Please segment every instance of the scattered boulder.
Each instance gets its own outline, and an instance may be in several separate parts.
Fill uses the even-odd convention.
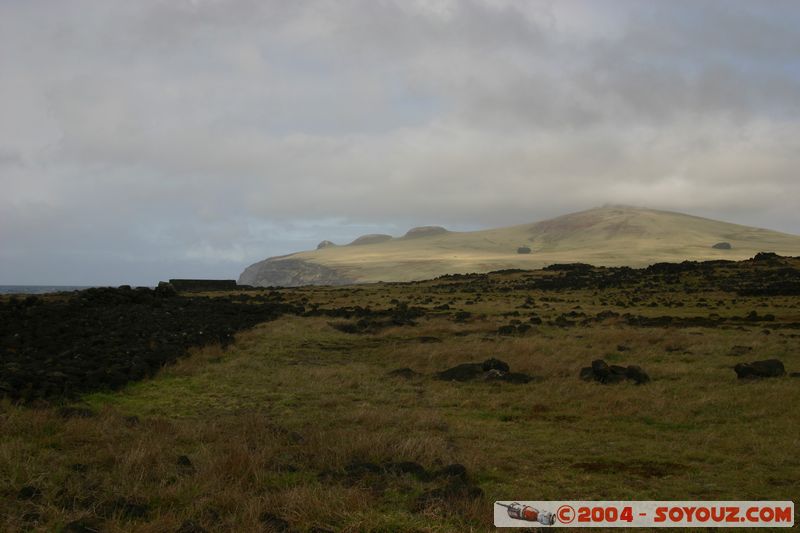
[[[732,245],[730,243],[726,242],[718,242],[712,246],[713,249],[728,250],[732,249]]]
[[[782,258],[777,253],[771,252],[759,252],[750,260],[760,262],[762,261],[765,262],[772,262],[780,260]]]
[[[633,365],[629,365],[626,370],[626,378],[633,381],[637,384],[641,384],[649,382],[650,380],[649,376],[639,366]]]
[[[765,378],[772,377],[779,377],[786,374],[784,365],[779,359],[770,359],[768,360],[756,361],[749,363],[740,363],[735,365],[734,369],[739,379]]]
[[[533,378],[527,374],[514,372],[504,372],[497,370],[490,370],[484,377],[485,381],[501,381],[514,384],[525,384],[531,382]]]
[[[485,373],[491,370],[497,370],[506,373],[510,371],[509,365],[505,362],[495,358],[490,358],[482,363],[482,368]]]
[[[387,373],[387,376],[400,378],[407,379],[412,379],[421,375],[413,370],[407,367],[405,368],[399,368],[391,371]]]
[[[38,500],[42,495],[42,491],[38,487],[30,485],[26,485],[19,490],[17,494],[17,500]]]
[[[495,381],[500,381],[517,384],[529,383],[533,378],[526,374],[522,373],[510,372],[510,366],[504,361],[495,358],[491,358],[481,363],[464,363],[443,371],[436,374],[436,379],[447,381],[456,381],[463,382],[481,379],[488,382]]]
[[[327,240],[323,240],[317,245],[316,249],[318,250],[330,247],[337,246],[331,241]]]
[[[531,248],[527,246],[521,246],[517,248],[517,254],[530,254],[531,252]]]
[[[187,455],[179,455],[176,461],[176,465],[181,469],[182,473],[187,474],[192,474],[195,472],[195,468],[192,462]]]
[[[437,379],[448,381],[468,381],[473,380],[484,374],[482,363],[464,363],[438,373],[436,374]]]
[[[627,366],[613,365],[609,365],[603,360],[598,359],[591,362],[591,366],[582,368],[579,374],[580,378],[585,381],[596,381],[600,383],[607,384],[619,383],[626,380],[630,380],[637,384],[643,384],[650,381],[649,375],[638,366],[634,365]]]

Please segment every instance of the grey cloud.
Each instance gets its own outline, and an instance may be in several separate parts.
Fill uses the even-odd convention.
[[[96,278],[143,283],[182,272],[234,276],[246,262],[313,246],[322,238],[345,242],[364,232],[402,233],[407,226],[434,223],[464,229],[525,222],[607,202],[623,202],[686,211],[800,233],[798,168],[800,9],[795,2],[702,1],[640,2],[469,0],[410,1],[330,0],[283,1],[219,0],[116,2],[44,1],[0,3],[0,188],[0,282],[89,282]]]

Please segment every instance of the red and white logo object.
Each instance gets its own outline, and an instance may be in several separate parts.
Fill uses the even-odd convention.
[[[496,501],[494,507],[494,526],[499,527],[529,527],[534,525],[560,527],[700,527],[794,527],[794,503],[790,501],[507,501]]]

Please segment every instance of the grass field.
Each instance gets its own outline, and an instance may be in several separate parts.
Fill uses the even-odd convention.
[[[346,333],[332,326],[348,320],[319,316],[286,316],[239,334],[231,347],[206,346],[150,379],[116,392],[91,393],[74,404],[93,416],[66,416],[57,406],[36,408],[0,406],[0,531],[490,531],[493,500],[601,499],[800,500],[800,378],[738,380],[731,367],[742,361],[781,358],[788,371],[800,371],[800,296],[746,297],[703,286],[688,276],[682,285],[546,290],[512,289],[528,277],[550,273],[492,273],[478,290],[468,277],[417,283],[283,289],[284,300],[328,309],[359,305],[384,310],[403,302],[426,310],[412,325],[388,325],[361,333]],[[434,380],[434,373],[464,362],[480,362],[493,356],[534,377],[530,383]],[[589,383],[578,379],[580,369],[599,357],[610,363],[640,365],[652,379],[645,385]],[[638,316],[711,317],[723,319],[714,326],[633,327],[625,320],[624,313]],[[514,321],[527,324],[532,316],[543,320],[522,334],[500,336],[497,329]],[[776,317],[769,321],[740,321],[751,311]],[[408,379],[386,375],[405,366],[419,374]],[[620,314],[594,320],[604,310]],[[455,320],[458,310],[471,314]]]

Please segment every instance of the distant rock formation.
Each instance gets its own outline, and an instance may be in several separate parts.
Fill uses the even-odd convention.
[[[318,250],[329,247],[336,246],[336,244],[331,241],[327,240],[323,240],[317,245],[316,249]]]
[[[531,248],[526,246],[521,246],[517,248],[517,254],[530,254],[531,252]]]
[[[543,267],[547,265],[577,263],[616,266],[642,267],[662,262],[721,260],[744,260],[763,250],[771,250],[784,256],[800,256],[800,236],[733,224],[672,212],[638,208],[615,207],[591,209],[533,223],[474,231],[449,231],[439,226],[424,226],[411,229],[404,236],[364,235],[348,245],[327,246],[299,252],[282,258],[274,258],[253,267],[242,277],[243,282],[256,284],[289,284],[390,282],[413,281],[449,274]],[[752,260],[770,262],[773,254],[760,254]],[[712,247],[723,238],[732,248]],[[301,271],[291,275],[286,271],[294,263]],[[256,275],[259,267],[265,272]],[[262,283],[247,280],[258,278]]]
[[[732,245],[730,243],[726,242],[718,242],[711,247],[715,249],[728,250],[732,249]]]
[[[237,290],[238,286],[236,280],[196,279],[170,279],[168,284],[171,285],[174,290],[182,292],[201,292]]]
[[[350,243],[349,242],[349,246],[354,246],[363,245],[374,244],[387,241],[393,238],[391,235],[383,234],[368,234],[359,237]]]
[[[439,226],[422,226],[418,227],[415,227],[409,230],[402,238],[408,239],[424,237],[443,234],[449,232],[446,228]]]
[[[287,256],[270,258],[247,267],[237,280],[240,285],[269,286],[333,285],[353,284],[357,281],[343,275],[333,268],[300,259],[292,259]]]

